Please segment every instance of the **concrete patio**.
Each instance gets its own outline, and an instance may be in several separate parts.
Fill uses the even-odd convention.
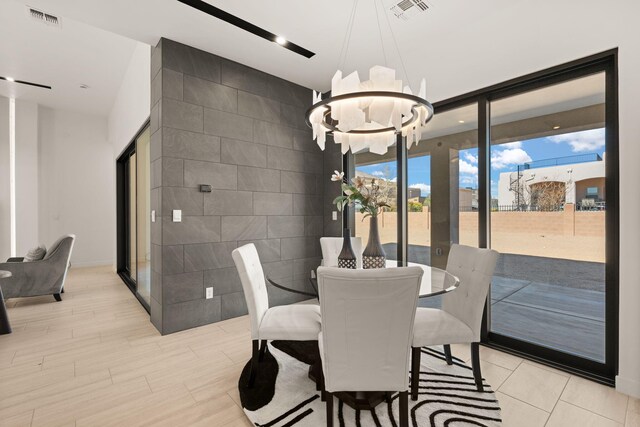
[[[510,254],[501,254],[494,276],[491,292],[492,316],[491,331],[598,361],[604,361],[605,338],[605,267],[603,263],[589,262]],[[430,248],[425,246],[409,245],[409,261],[426,264],[430,262]],[[421,301],[421,306],[439,306],[438,297]],[[388,255],[396,253],[396,244],[385,244],[384,248]]]

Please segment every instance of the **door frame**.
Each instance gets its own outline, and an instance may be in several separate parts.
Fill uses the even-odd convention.
[[[490,109],[492,101],[598,73],[605,72],[605,149],[607,156],[605,170],[606,180],[605,189],[607,196],[606,222],[605,301],[605,364],[578,356],[490,332],[490,293],[487,299],[482,325],[482,344],[609,385],[613,385],[618,368],[619,245],[619,162],[618,139],[618,48],[610,50],[536,72],[452,98],[434,103],[434,115],[476,103],[478,107],[478,175],[479,247],[484,248],[490,247],[490,197],[490,164],[491,134]],[[396,160],[399,170],[406,170],[406,148],[399,144]],[[353,154],[349,152],[344,157],[343,163],[344,169],[352,174],[355,168]],[[407,246],[407,229],[398,222],[398,245]],[[353,224],[353,213],[344,216]],[[399,180],[399,185],[407,186],[405,180]]]
[[[121,153],[116,160],[116,222],[117,274],[131,291],[148,313],[150,313],[150,305],[137,293],[137,284],[136,279],[131,277],[130,271],[127,267],[127,258],[131,252],[129,235],[130,233],[129,213],[130,205],[130,189],[128,177],[128,162],[130,158],[136,151],[136,141],[150,124],[150,120],[147,119]],[[136,195],[135,199],[137,205],[137,184],[136,187]],[[137,206],[136,208],[136,223],[137,221]]]

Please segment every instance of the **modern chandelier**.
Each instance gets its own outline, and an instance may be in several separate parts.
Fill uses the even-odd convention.
[[[306,121],[313,131],[313,137],[321,149],[325,150],[326,134],[332,134],[336,144],[341,144],[341,150],[344,155],[350,148],[353,154],[367,148],[371,153],[385,154],[390,146],[394,144],[398,134],[406,138],[408,148],[420,140],[424,126],[433,116],[433,107],[426,99],[426,80],[422,79],[418,93],[414,95],[410,87],[402,84],[402,80],[396,80],[396,73],[394,69],[379,65],[369,68],[369,80],[361,81],[356,70],[343,79],[341,70],[337,70],[332,80],[330,97],[322,99],[322,94],[313,92],[313,104],[306,113]],[[350,37],[358,1],[355,0],[346,37],[345,59],[348,52],[348,41]],[[396,42],[394,43],[406,78],[406,71]],[[378,24],[383,53],[386,58],[378,16]],[[378,14],[377,0],[373,0]],[[389,25],[394,42],[395,38]]]

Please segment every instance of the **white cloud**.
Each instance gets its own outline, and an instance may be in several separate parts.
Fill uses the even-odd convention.
[[[509,166],[513,165],[517,165],[532,161],[531,157],[523,149],[519,148],[508,148],[493,152],[491,158],[491,166],[496,169],[503,169]],[[502,146],[509,145],[511,144],[505,144]]]
[[[460,176],[459,181],[460,184],[465,185],[473,185],[475,186],[477,182],[477,180],[475,176],[463,175],[464,176]]]
[[[573,152],[584,152],[595,151],[605,146],[605,131],[604,127],[599,129],[596,129],[559,135],[548,137],[549,140],[555,143],[566,143],[570,145]]]
[[[413,184],[410,184],[409,187],[412,188],[419,188],[421,191],[421,196],[425,197],[429,195],[431,191],[431,186],[425,183],[417,183]]]
[[[460,160],[459,163],[459,172],[462,174],[466,174],[477,175],[478,171],[478,167],[471,164],[464,160]]]
[[[397,177],[395,177],[389,180],[391,182],[397,182]]]
[[[514,141],[516,142],[507,143],[499,145],[499,147],[507,149],[520,148],[522,148],[522,142],[520,141]]]
[[[473,164],[477,164],[478,158],[472,154],[468,152],[463,152],[463,156],[465,160],[469,163]]]
[[[384,177],[385,175],[385,173],[383,171],[377,170],[370,173],[370,174],[374,176],[380,177]]]

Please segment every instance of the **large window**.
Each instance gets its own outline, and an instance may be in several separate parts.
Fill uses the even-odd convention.
[[[496,249],[500,254],[487,304],[482,339],[485,344],[511,350],[573,372],[611,383],[615,375],[617,355],[618,231],[618,183],[616,52],[611,51],[435,104],[435,114],[418,144],[407,149],[405,140],[384,156],[358,152],[354,157],[356,175],[381,178],[395,184],[397,194],[406,194],[406,212],[395,216],[393,206],[384,215],[381,236],[390,260],[401,254],[400,264],[411,262],[445,268],[452,243]],[[356,234],[368,242],[367,224],[356,215]],[[420,305],[434,305],[433,300]]]
[[[388,152],[382,156],[363,151],[355,154],[355,175],[368,180],[374,179],[379,181],[390,207],[385,209],[378,217],[378,228],[381,242],[388,260],[396,260],[398,251],[397,246],[398,213],[397,198],[397,179],[396,146],[389,146]],[[365,218],[363,213],[355,212],[355,236],[361,237],[364,246],[368,241],[371,218]]]

